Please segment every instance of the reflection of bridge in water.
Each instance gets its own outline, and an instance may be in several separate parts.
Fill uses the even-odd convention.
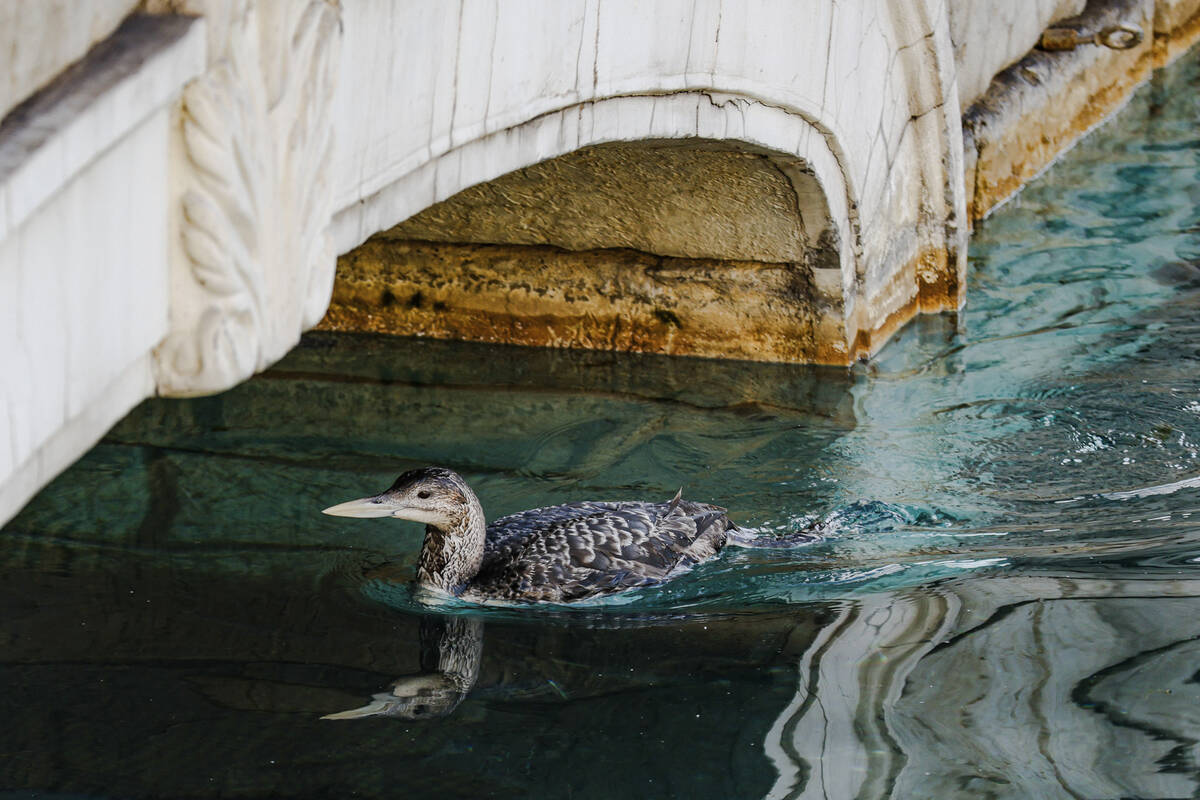
[[[766,733],[762,750],[778,775],[766,798],[877,798],[1190,797],[1198,785],[1200,625],[1197,621],[1199,583],[1081,577],[976,578],[928,592],[882,592],[840,602],[832,613],[816,613],[822,624],[794,627],[778,654],[798,655],[797,692]],[[478,618],[434,616],[421,621],[420,672],[400,677],[366,705],[329,716],[341,720],[384,715],[408,720],[448,716],[476,688],[484,698],[520,705],[563,701],[627,690],[551,659],[538,664],[506,647],[483,670],[483,622]],[[623,659],[619,656],[591,661],[598,675]],[[754,746],[743,734],[728,739],[727,748]],[[711,622],[717,637],[729,635],[729,622]],[[747,785],[735,772],[733,784]]]
[[[798,659],[797,692],[766,734],[763,751],[779,775],[767,798],[876,798],[1181,797],[1194,795],[1198,782],[1200,624],[1195,622],[1200,582],[1173,582],[1163,594],[1160,582],[1132,579],[1099,579],[1082,575],[1074,578],[977,578],[929,592],[882,592],[844,601],[820,628],[809,629],[807,646]],[[450,714],[473,688],[482,664],[482,620],[454,617],[421,623],[422,672],[400,678],[365,706],[331,716],[340,720],[384,715],[412,719]],[[482,688],[494,695],[508,690],[502,683]],[[546,674],[546,682],[567,697],[558,683]]]
[[[1192,797],[1200,784],[1198,684],[1200,653],[1200,582],[1080,576],[978,578],[919,592],[867,595],[843,603],[833,621],[821,630],[801,659],[797,694],[770,731],[766,749],[779,774],[771,798]]]

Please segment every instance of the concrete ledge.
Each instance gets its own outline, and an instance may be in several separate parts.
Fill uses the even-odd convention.
[[[990,210],[1003,203],[1090,130],[1122,106],[1134,90],[1149,77],[1156,63],[1156,49],[1166,49],[1153,34],[1155,15],[1154,0],[1117,0],[1105,3],[1091,3],[1082,15],[1060,22],[1057,26],[1091,33],[1118,23],[1138,25],[1146,34],[1140,45],[1124,51],[1089,44],[1065,51],[1034,50],[1017,63],[997,75],[987,92],[963,114],[964,166],[968,214],[971,220],[983,219]]]

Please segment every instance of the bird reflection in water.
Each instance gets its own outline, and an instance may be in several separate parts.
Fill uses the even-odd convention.
[[[420,628],[420,673],[399,677],[388,691],[374,694],[370,702],[361,707],[327,715],[321,718],[339,720],[379,716],[412,719],[447,717],[465,698],[477,680],[481,661],[483,640],[483,624],[481,620],[465,617],[427,617],[422,620]]]

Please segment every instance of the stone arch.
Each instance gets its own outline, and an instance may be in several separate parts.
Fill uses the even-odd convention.
[[[845,326],[847,299],[858,281],[857,203],[831,134],[805,116],[740,94],[685,90],[667,95],[626,95],[572,105],[456,145],[334,217],[338,250],[353,250],[340,260],[338,284],[327,325],[455,337],[759,359],[846,363],[854,338]],[[487,299],[476,301],[444,288],[454,260],[465,258],[484,270],[497,293],[489,302],[499,314],[485,322]],[[640,180],[671,186],[669,202],[658,203],[647,185],[621,205],[620,184]],[[523,259],[537,262],[533,272],[549,275],[552,285],[522,290],[535,276],[504,280]],[[521,310],[513,314],[511,296],[522,291],[540,292],[541,302],[517,303]],[[620,268],[642,273],[653,286],[613,279]],[[574,282],[582,302],[554,294],[557,286]],[[463,292],[487,292],[461,277],[451,280]],[[685,186],[695,191],[694,208],[679,200]],[[610,295],[584,275],[601,275]],[[426,276],[420,280],[401,280],[403,271]],[[560,252],[529,250],[546,244]],[[731,342],[730,325],[742,333]],[[588,225],[590,215],[605,221]]]

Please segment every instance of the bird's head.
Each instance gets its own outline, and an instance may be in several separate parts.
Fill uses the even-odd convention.
[[[349,501],[324,509],[323,513],[330,515],[361,518],[390,517],[415,521],[438,527],[450,526],[469,514],[474,496],[462,477],[451,470],[437,467],[427,467],[406,472],[399,476],[389,489],[377,495]]]

